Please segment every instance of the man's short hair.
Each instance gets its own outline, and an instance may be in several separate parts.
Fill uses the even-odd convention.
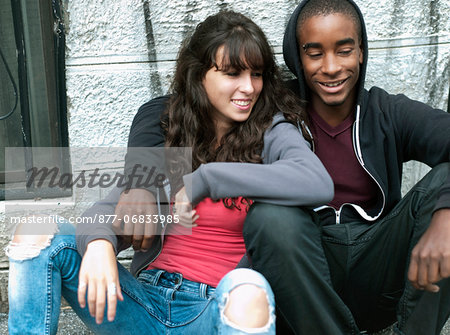
[[[350,2],[343,0],[309,0],[301,10],[297,20],[297,32],[299,32],[302,25],[306,20],[315,16],[325,16],[333,14],[340,14],[345,15],[351,19],[354,23],[356,28],[358,37],[360,42],[362,39],[362,30],[360,18],[354,6]]]

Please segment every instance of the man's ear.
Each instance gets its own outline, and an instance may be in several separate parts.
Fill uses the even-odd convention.
[[[362,47],[362,45],[360,45],[359,48],[360,48],[359,61],[360,65],[364,64],[363,63],[364,57],[364,51]]]
[[[300,54],[301,52],[299,48],[298,50],[298,61],[300,69],[303,70],[303,66],[301,58],[301,54]]]
[[[301,59],[301,46],[300,46],[297,48],[298,52],[298,56],[300,68],[301,69],[303,70],[303,65]]]

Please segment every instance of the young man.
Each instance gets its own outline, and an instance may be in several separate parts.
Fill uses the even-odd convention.
[[[401,334],[439,334],[450,312],[450,115],[403,96],[392,96],[379,88],[363,89],[368,53],[367,37],[362,15],[353,1],[335,0],[311,0],[301,2],[293,13],[286,30],[284,42],[285,63],[298,78],[288,83],[292,90],[306,101],[315,151],[334,180],[335,196],[330,203],[312,211],[304,208],[257,203],[252,206],[244,227],[244,237],[253,268],[261,272],[272,285],[279,311],[297,334],[358,334],[364,330],[372,332],[382,329],[397,321],[396,329]],[[165,105],[155,100],[138,113],[131,129],[129,146],[157,145],[163,143],[158,117]],[[418,160],[434,168],[402,199],[400,189],[402,164],[409,160]],[[127,207],[127,200],[133,202],[133,191],[123,195],[116,212],[120,214],[146,211],[144,202]],[[148,247],[153,236],[130,237],[136,249]],[[135,189],[140,200],[145,199],[150,192]]]
[[[380,88],[363,89],[368,52],[366,31],[361,13],[353,2],[338,0],[309,0],[299,4],[288,23],[284,40],[284,56],[287,66],[298,78],[289,83],[293,91],[306,100],[316,152],[335,183],[335,197],[330,203],[315,210],[313,214],[303,209],[256,204],[248,215],[244,231],[247,249],[254,268],[262,273],[272,285],[279,309],[298,334],[357,334],[363,330],[374,332],[398,321],[396,328],[402,334],[439,334],[450,312],[450,163],[450,115],[400,95],[393,97]],[[402,199],[400,192],[402,163],[412,159],[421,161],[435,168]]]

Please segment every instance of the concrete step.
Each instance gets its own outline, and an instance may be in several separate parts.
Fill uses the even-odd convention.
[[[95,334],[88,330],[77,316],[70,307],[64,307],[61,311],[59,323],[59,327],[57,335],[90,335]],[[1,312],[0,317],[0,334],[7,334],[7,314]],[[448,320],[441,333],[441,335],[450,335],[450,320]],[[391,328],[389,328],[372,335],[395,335]]]
[[[61,310],[57,335],[90,335],[95,334],[88,330],[75,313],[70,307],[66,307]],[[8,315],[4,313],[0,313],[0,334],[8,334],[8,330],[7,323]]]

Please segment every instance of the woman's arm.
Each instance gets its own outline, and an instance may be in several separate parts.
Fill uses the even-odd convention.
[[[107,317],[110,322],[114,320],[116,313],[117,299],[123,302],[123,297],[120,286],[118,273],[117,262],[113,246],[108,240],[99,239],[89,243],[81,263],[79,275],[78,300],[81,308],[86,307],[86,295],[87,297],[88,308],[92,317],[95,317],[97,324],[101,324],[103,321],[105,307],[107,304]]]
[[[204,164],[191,174],[184,176],[184,180],[188,195],[194,205],[206,197],[217,199],[226,197],[245,196],[257,201],[283,205],[298,206],[316,206],[330,202],[334,195],[334,187],[331,178],[318,158],[310,149],[309,145],[295,126],[286,122],[280,122],[279,115],[274,121],[274,126],[266,132],[264,140],[263,158],[264,164],[240,163],[212,163]]]

